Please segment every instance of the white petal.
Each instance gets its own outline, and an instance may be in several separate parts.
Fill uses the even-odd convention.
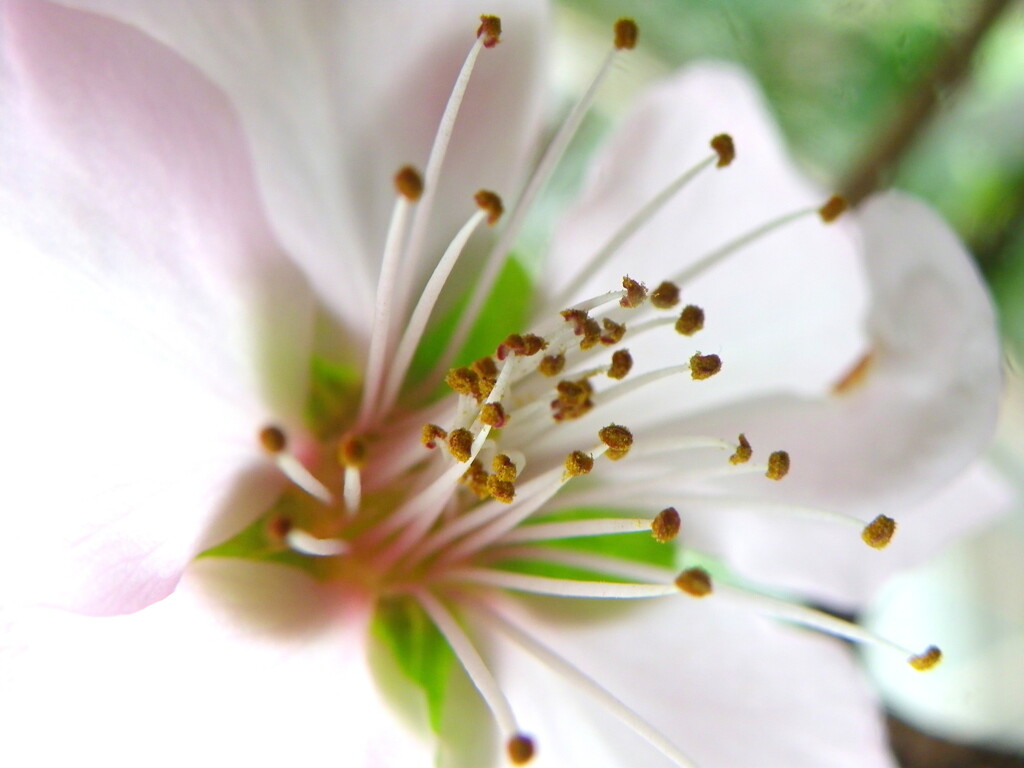
[[[77,763],[83,755],[100,755],[107,766],[198,764],[264,766],[324,764],[325,760],[358,768],[431,766],[432,746],[408,733],[391,715],[369,674],[366,657],[368,604],[360,598],[332,593],[293,569],[265,564],[208,560],[195,564],[173,596],[132,616],[99,619],[42,612],[10,615],[2,642],[4,679],[0,694],[5,736],[0,751],[4,764],[30,768]],[[60,738],[54,737],[53,724],[60,724]]]
[[[305,390],[313,304],[305,282],[281,255],[262,213],[239,125],[219,92],[171,51],[121,24],[40,3],[7,3],[5,11],[2,225],[3,252],[0,309],[8,365],[3,402],[5,477],[5,527],[0,568],[21,597],[101,613],[131,611],[168,594],[206,526],[234,499],[253,515],[266,505],[266,493],[247,499],[242,476],[257,458],[256,432],[274,414],[287,420],[299,417]]]
[[[362,339],[368,338],[373,293],[393,196],[392,175],[408,162],[423,167],[451,86],[474,39],[481,12],[503,16],[504,38],[496,48],[483,52],[468,93],[439,192],[430,252],[437,254],[473,209],[472,194],[483,186],[511,196],[536,133],[543,93],[538,81],[544,54],[539,44],[546,26],[540,0],[382,3],[371,0],[330,3],[316,1],[211,3],[198,0],[168,4],[156,1],[72,0],[69,4],[106,13],[132,23],[178,51],[222,87],[238,110],[249,138],[262,191],[275,230],[329,307]]]

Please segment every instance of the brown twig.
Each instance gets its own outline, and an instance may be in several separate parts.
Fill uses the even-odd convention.
[[[939,56],[934,65],[907,93],[901,107],[893,120],[882,128],[878,136],[868,144],[869,149],[844,178],[839,187],[851,204],[856,205],[877,188],[886,172],[894,167],[931,121],[938,105],[940,91],[950,89],[963,78],[967,71],[974,53],[982,39],[1001,14],[1014,0],[983,0],[972,24]]]

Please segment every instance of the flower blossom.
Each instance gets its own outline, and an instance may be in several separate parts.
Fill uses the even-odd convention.
[[[937,661],[937,649],[908,649],[775,593],[853,604],[899,562],[904,537],[923,550],[956,532],[910,519],[893,540],[895,515],[956,475],[986,440],[994,420],[999,360],[990,304],[962,246],[924,205],[886,194],[852,212],[796,175],[748,77],[726,65],[698,65],[648,90],[599,154],[579,198],[555,229],[543,269],[527,275],[528,253],[506,263],[531,208],[603,82],[637,43],[636,24],[620,19],[592,86],[540,151],[547,18],[537,3],[233,3],[7,0],[3,4],[3,311],[15,373],[5,400],[7,490],[0,593],[3,604],[3,747],[14,765],[47,765],[65,754],[102,756],[107,764],[338,762],[347,765],[890,765],[879,718],[844,646],[790,623],[889,648],[923,670]]]

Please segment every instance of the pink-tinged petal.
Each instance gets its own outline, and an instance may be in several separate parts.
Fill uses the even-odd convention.
[[[0,701],[5,736],[0,752],[4,764],[29,767],[74,764],[86,756],[101,756],[105,766],[130,766],[142,760],[155,765],[313,765],[332,760],[353,768],[432,765],[432,746],[409,733],[392,715],[370,676],[367,660],[369,602],[351,595],[342,595],[317,585],[299,572],[282,566],[206,559],[193,565],[172,597],[131,616],[96,619],[52,612],[11,613],[0,646],[3,655]]]
[[[292,257],[302,266],[325,304],[361,338],[367,339],[377,273],[394,196],[392,175],[408,162],[423,168],[451,87],[474,38],[481,14],[499,14],[503,20],[502,43],[482,53],[468,92],[441,183],[430,240],[431,264],[474,208],[471,196],[482,187],[512,196],[537,133],[543,93],[541,81],[546,14],[540,1],[507,0],[381,3],[374,0],[333,3],[310,1],[271,3],[247,0],[211,3],[200,0],[168,4],[153,0],[71,0],[68,4],[105,13],[131,23],[174,48],[222,87],[239,111],[249,139],[271,221]]]
[[[629,217],[679,174],[711,155],[711,137],[727,131],[735,141],[737,157],[730,167],[706,169],[623,246],[613,260],[590,276],[577,299],[617,289],[624,273],[655,287],[717,247],[780,215],[823,203],[828,194],[812,187],[796,173],[756,85],[740,70],[720,63],[693,66],[647,91],[599,154],[577,207],[570,211],[554,238],[549,271],[552,289],[562,287]],[[705,329],[692,339],[666,340],[668,331],[627,340],[639,370],[684,362],[695,350],[718,353],[725,363],[720,374],[702,386],[688,387],[673,379],[662,387],[666,395],[675,391],[675,412],[690,412],[744,393],[782,388],[813,393],[835,378],[862,345],[861,325],[865,303],[865,288],[851,230],[842,221],[826,226],[813,214],[756,242],[683,288],[683,303],[694,303],[706,311]]]
[[[728,605],[717,603],[714,595],[699,601],[682,596],[662,598],[655,604],[608,612],[609,606],[547,604],[531,613],[519,613],[519,625],[619,698],[670,739],[698,765],[831,766],[891,766],[880,713],[848,649],[833,639],[775,624]],[[507,643],[496,639],[493,646],[499,672],[524,731],[534,734],[543,765],[636,766],[668,767],[673,764],[589,699],[553,681],[549,670]],[[586,733],[587,744],[574,737]]]
[[[313,303],[304,280],[284,258],[264,218],[239,125],[223,95],[192,67],[155,41],[120,23],[42,3],[6,2],[4,8],[4,113],[2,199],[0,306],[9,366],[3,397],[5,486],[1,567],[19,597],[96,613],[132,611],[169,594],[207,525],[235,503],[256,514],[268,503],[266,478],[241,476],[259,461],[255,433],[272,415],[290,424],[299,416],[305,392]]]

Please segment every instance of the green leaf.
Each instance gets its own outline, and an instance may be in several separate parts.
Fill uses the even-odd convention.
[[[450,674],[455,657],[446,640],[416,601],[407,597],[396,597],[380,601],[371,628],[374,638],[391,651],[399,667],[409,680],[422,690],[426,700],[430,725],[436,734],[441,732],[443,707],[448,687]]]

